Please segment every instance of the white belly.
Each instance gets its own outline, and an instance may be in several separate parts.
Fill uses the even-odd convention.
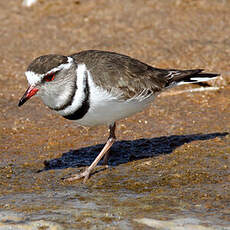
[[[153,97],[152,97],[142,101],[120,101],[116,100],[108,101],[101,101],[97,104],[90,104],[90,107],[87,113],[83,118],[76,121],[79,124],[85,126],[91,126],[105,124],[111,124],[116,121],[123,118],[127,117],[141,111],[149,105],[152,100],[153,102]]]

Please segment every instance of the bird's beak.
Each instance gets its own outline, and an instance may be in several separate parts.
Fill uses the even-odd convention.
[[[24,104],[27,100],[36,94],[38,90],[38,89],[34,87],[36,86],[29,86],[28,88],[20,100],[18,104],[19,107]]]

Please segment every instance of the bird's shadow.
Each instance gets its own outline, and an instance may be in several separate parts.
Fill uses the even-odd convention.
[[[197,134],[185,135],[177,135],[165,136],[148,139],[142,139],[122,141],[117,141],[111,148],[110,152],[109,165],[113,165],[113,166],[125,163],[139,159],[142,159],[156,156],[164,154],[168,154],[172,153],[174,149],[186,143],[189,143],[193,141],[204,140],[208,140],[213,139],[217,137],[223,137],[229,134],[225,132],[223,133]],[[104,145],[105,144],[100,144],[92,146],[78,149],[79,150],[70,150],[69,152],[63,153],[61,157],[45,161],[44,162],[44,168],[38,171],[39,172],[54,169],[62,169],[66,168],[73,167],[89,166],[100,152]]]

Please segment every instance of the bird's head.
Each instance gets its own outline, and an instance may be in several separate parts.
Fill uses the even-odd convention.
[[[44,103],[52,109],[55,109],[62,106],[62,105],[72,93],[75,87],[76,83],[76,65],[72,57],[63,56],[63,55],[50,54],[50,55],[41,56],[33,60],[27,69],[25,73],[29,86],[28,88],[20,100],[18,106],[22,106],[26,101],[36,94],[41,97]]]

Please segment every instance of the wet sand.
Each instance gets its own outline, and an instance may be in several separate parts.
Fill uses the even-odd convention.
[[[230,5],[228,1],[209,0],[191,1],[125,1],[109,1],[105,0],[89,1],[56,0],[40,1],[31,8],[22,7],[20,1],[0,2],[0,42],[1,46],[0,59],[0,187],[0,229],[9,229],[13,227],[20,229],[147,229],[154,223],[149,220],[176,221],[184,224],[185,229],[190,225],[197,229],[230,229],[230,98],[230,70],[229,66],[230,54],[230,24],[229,19]],[[40,55],[52,53],[70,54],[85,49],[98,49],[115,51],[130,55],[154,66],[165,68],[203,68],[207,71],[223,74],[219,79],[209,82],[210,86],[218,87],[218,90],[198,92],[181,92],[201,86],[193,85],[176,88],[161,94],[149,108],[138,114],[118,122],[117,133],[118,140],[112,148],[109,170],[100,165],[94,174],[85,185],[81,180],[74,183],[65,183],[60,179],[82,170],[91,163],[102,147],[108,136],[107,126],[84,128],[62,118],[48,110],[38,98],[33,98],[21,108],[17,108],[17,103],[27,87],[24,71],[32,59]]]

